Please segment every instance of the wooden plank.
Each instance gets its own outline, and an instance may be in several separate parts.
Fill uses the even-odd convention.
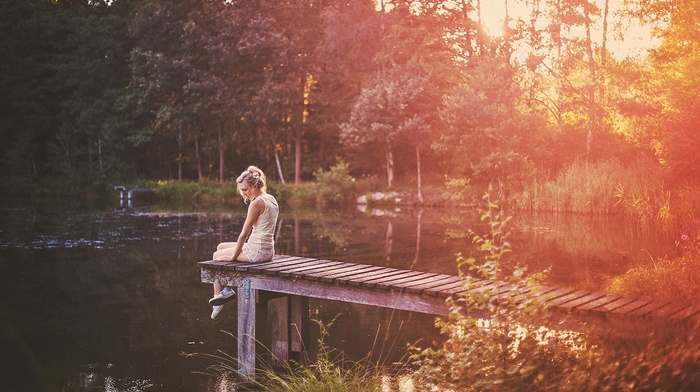
[[[317,280],[314,275],[325,271],[338,269],[345,264],[341,262],[330,262],[324,265],[319,266],[310,270],[308,269],[300,270],[291,272],[290,277],[300,279]]]
[[[321,278],[330,274],[343,272],[349,269],[353,268],[357,268],[356,264],[347,265],[351,263],[340,262],[340,264],[325,267],[320,269],[316,269],[311,271],[305,271],[303,278],[309,280],[321,280]]]
[[[375,287],[383,289],[387,289],[396,282],[404,281],[406,279],[412,279],[421,275],[422,273],[418,271],[398,270],[390,274],[374,277],[374,278],[364,282],[361,284],[366,287]]]
[[[575,310],[580,311],[590,311],[602,306],[609,304],[621,298],[620,296],[611,296],[605,295],[598,299],[576,307]]]
[[[539,301],[544,301],[547,295],[548,294],[553,292],[557,289],[554,287],[528,287],[521,289],[521,293],[510,299],[516,302],[521,302],[527,298],[531,298],[535,299]]]
[[[207,261],[199,262],[198,265],[202,268],[219,269],[223,269],[224,266],[227,266],[233,262],[216,261],[210,260],[211,261]]]
[[[515,302],[518,298],[522,297],[527,294],[530,290],[526,285],[526,284],[521,282],[517,284],[508,283],[505,285],[498,288],[497,293],[495,300],[502,301],[506,300],[510,302]]]
[[[316,278],[320,280],[325,281],[332,282],[333,280],[332,276],[341,274],[346,272],[355,271],[359,269],[363,269],[368,267],[371,265],[367,265],[352,263],[347,263],[346,262],[347,266],[342,266],[336,270],[323,272],[324,273],[317,274]]]
[[[542,300],[547,302],[564,296],[569,294],[573,292],[573,289],[563,288],[558,288],[553,291],[546,291],[544,288],[536,293],[537,296],[542,297]]]
[[[365,276],[373,273],[378,270],[382,270],[386,267],[375,266],[362,271],[358,271],[354,273],[344,274],[340,274],[343,276],[334,276],[334,282],[342,284],[348,284],[352,281],[356,279],[360,279]]]
[[[353,275],[364,272],[372,271],[383,268],[371,265],[357,265],[352,268],[350,268],[344,271],[337,271],[324,276],[320,276],[320,280],[324,282],[334,282],[338,279],[343,279],[349,275]]]
[[[605,296],[604,294],[589,293],[585,295],[576,299],[565,302],[558,305],[559,307],[574,310],[578,307],[597,300]]]
[[[634,300],[634,301],[610,311],[611,313],[622,314],[626,314],[637,309],[647,305],[652,301],[650,299],[642,298],[638,298]]]
[[[601,306],[595,309],[598,312],[603,313],[607,313],[615,309],[619,308],[635,301],[636,299],[632,297],[621,297],[616,300],[612,301],[609,303]]]
[[[700,314],[700,307],[693,305],[671,316],[671,319],[675,319],[684,320],[689,319],[695,317],[699,312]]]
[[[411,292],[419,293],[431,288],[455,282],[456,277],[448,275],[442,274],[438,274],[434,276],[419,282],[415,282],[412,284],[407,286],[406,289]]]
[[[427,273],[423,272],[419,274],[414,276],[407,276],[403,278],[387,281],[380,282],[377,286],[381,288],[388,287],[395,290],[397,289],[404,290],[406,286],[415,282],[421,281],[434,276],[439,275],[435,273]]]
[[[297,276],[295,274],[300,274],[302,275],[306,272],[318,268],[322,268],[329,264],[333,265],[334,262],[322,260],[314,260],[313,262],[297,265],[279,270],[278,269],[279,276]]]
[[[241,266],[238,270],[242,272],[245,271],[256,273],[259,273],[273,267],[278,267],[288,265],[293,265],[297,264],[302,263],[308,260],[308,259],[301,257],[297,257],[279,261],[275,261],[263,263],[247,263]]]
[[[281,263],[277,263],[262,267],[258,269],[250,269],[251,272],[259,272],[268,275],[277,275],[281,271],[304,266],[312,264],[317,263],[317,260],[308,258],[302,258],[300,259]]]
[[[441,289],[441,296],[448,297],[459,293],[466,292],[461,281],[455,283],[451,285],[453,287],[449,288]],[[486,280],[477,280],[472,283],[472,285],[467,289],[471,290],[478,289],[483,286],[486,286],[494,283]]]
[[[576,290],[577,291],[571,291],[566,294],[547,301],[547,304],[551,307],[558,307],[566,303],[590,294],[589,292]]]
[[[425,290],[424,293],[431,295],[442,297],[448,297],[462,291],[462,283],[461,279],[455,282],[450,283]]]
[[[358,286],[360,285],[364,285],[367,287],[374,287],[370,284],[365,285],[366,282],[372,281],[386,277],[390,277],[398,274],[402,274],[406,272],[405,270],[401,270],[392,268],[383,267],[382,269],[374,271],[361,277],[354,278],[347,283]]]
[[[656,310],[661,309],[671,304],[668,302],[657,301],[655,302],[653,301],[642,307],[632,311],[627,314],[633,316],[645,316],[651,313]]]
[[[239,268],[252,265],[256,265],[273,263],[277,260],[295,259],[299,257],[287,256],[275,256],[279,259],[272,258],[274,259],[271,261],[260,263],[250,263],[235,261],[217,261],[211,260],[199,262],[198,265],[203,268],[221,269],[230,267]]]
[[[668,306],[655,310],[650,314],[648,316],[656,318],[668,318],[673,315],[677,313],[690,307],[689,304],[678,303],[680,304],[671,304]]]
[[[288,262],[296,260],[301,259],[301,257],[295,257],[288,256],[284,257],[273,258],[271,261],[257,263],[241,262],[236,262],[232,265],[236,271],[244,272],[253,270],[254,271],[258,271],[263,268],[273,265],[277,265],[280,263]]]

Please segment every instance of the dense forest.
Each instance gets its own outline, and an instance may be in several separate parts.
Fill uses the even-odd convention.
[[[0,113],[0,169],[4,176],[32,178],[228,180],[248,164],[258,164],[276,180],[299,183],[342,159],[355,176],[380,176],[391,188],[394,178],[412,182],[426,176],[431,178],[460,177],[512,184],[513,189],[539,178],[544,179],[577,162],[594,163],[613,159],[627,165],[647,160],[668,184],[695,183],[700,179],[700,105],[699,9],[697,0],[627,0],[623,3],[606,0],[505,0],[498,26],[487,20],[487,3],[476,0],[447,1],[363,0],[273,0],[2,0],[0,27]],[[622,44],[648,46],[648,51],[613,51]],[[648,31],[641,41],[632,41],[634,31]]]

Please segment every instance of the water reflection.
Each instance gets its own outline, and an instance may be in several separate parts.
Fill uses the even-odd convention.
[[[0,335],[4,367],[0,376],[10,390],[61,391],[210,391],[217,381],[192,372],[204,370],[206,365],[181,356],[182,352],[214,353],[221,348],[235,355],[235,341],[220,330],[235,331],[235,306],[229,306],[215,322],[209,319],[210,310],[206,302],[211,289],[200,282],[196,262],[210,257],[217,243],[235,238],[245,218],[244,206],[220,206],[203,209],[183,209],[172,206],[117,210],[109,203],[86,204],[77,200],[53,200],[39,201],[6,201],[0,208]],[[469,232],[485,233],[477,211],[448,212],[438,209],[407,209],[385,212],[332,208],[322,209],[283,209],[276,234],[278,252],[431,272],[454,273],[456,253],[476,254]],[[515,216],[511,262],[526,263],[533,271],[552,266],[552,283],[575,286],[596,286],[607,276],[624,271],[631,259],[646,251],[656,255],[675,251],[658,241],[640,237],[616,219],[570,216]],[[311,300],[312,316],[326,323],[338,317],[327,343],[358,359],[369,355],[376,362],[392,362],[406,355],[405,344],[434,345],[439,338],[430,316],[354,304]]]

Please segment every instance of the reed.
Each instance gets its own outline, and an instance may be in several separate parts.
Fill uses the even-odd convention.
[[[552,180],[537,180],[530,186],[513,196],[511,202],[515,209],[530,211],[543,211],[563,213],[608,214],[620,212],[617,195],[620,189],[629,189],[633,191],[654,180],[654,173],[659,170],[648,171],[650,164],[640,161],[633,165],[624,165],[616,160],[612,160],[595,163],[587,163],[578,160],[559,172]]]

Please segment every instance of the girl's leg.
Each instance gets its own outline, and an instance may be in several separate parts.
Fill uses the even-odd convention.
[[[217,251],[213,255],[213,260],[218,261],[233,261],[233,254],[235,250],[236,242],[226,242],[220,243],[217,247]],[[224,286],[218,283],[213,283],[214,293],[215,296],[219,294],[223,290]],[[246,262],[251,262],[247,257],[242,251],[238,256],[235,261]]]
[[[235,245],[238,243],[234,242],[223,242],[217,245],[217,251],[228,248],[235,247]]]

